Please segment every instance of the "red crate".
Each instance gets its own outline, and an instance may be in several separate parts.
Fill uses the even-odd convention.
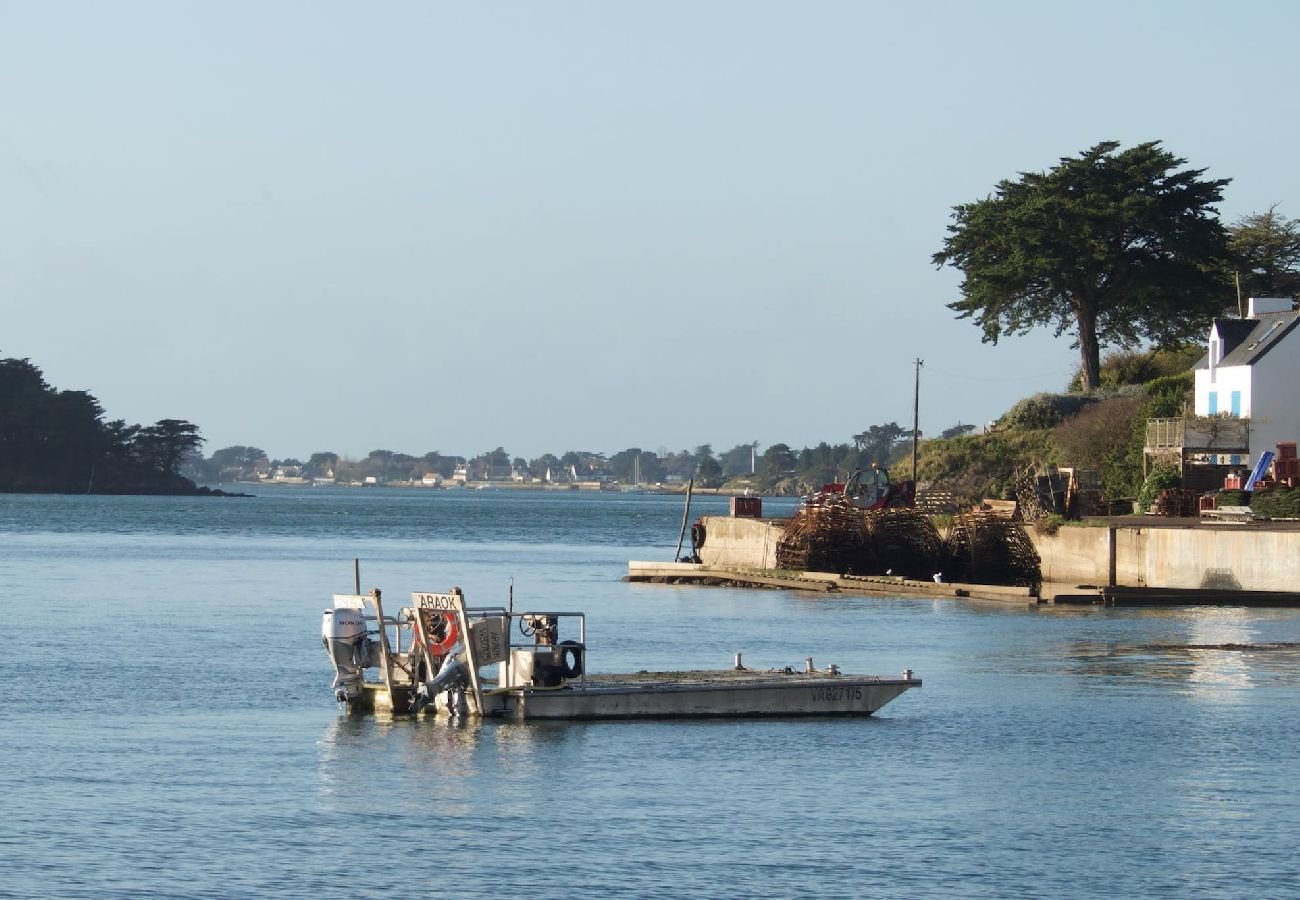
[[[1297,443],[1293,441],[1285,441],[1283,442],[1278,442],[1276,446],[1276,457],[1279,459],[1297,459]]]
[[[761,518],[762,513],[762,497],[732,496],[729,502],[731,517]]]

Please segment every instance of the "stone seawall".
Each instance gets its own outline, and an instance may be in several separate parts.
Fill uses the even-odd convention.
[[[1054,535],[1039,534],[1031,527],[1027,530],[1041,558],[1044,582],[1154,588],[1293,592],[1300,588],[1300,530],[1272,530],[1262,524],[1243,526],[1149,527],[1145,526],[1061,527]]]
[[[764,519],[705,516],[700,520],[705,527],[705,541],[699,552],[701,562],[708,566],[730,568],[776,569],[776,548],[788,519]]]
[[[1031,525],[1026,530],[1042,560],[1043,582],[1061,584],[1148,588],[1289,592],[1300,590],[1300,529],[1272,529],[1263,524],[1236,526],[1188,526],[1114,525],[1107,527],[1062,526],[1053,534],[1039,534]],[[776,547],[788,519],[755,519],[710,516],[702,518],[707,536],[699,554],[703,564],[716,568],[776,569]]]

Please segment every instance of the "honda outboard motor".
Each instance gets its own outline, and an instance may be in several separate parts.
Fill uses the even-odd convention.
[[[336,608],[325,610],[322,619],[322,642],[336,670],[336,677],[332,685],[335,691],[335,698],[340,702],[353,702],[362,695],[363,669],[370,665],[370,645],[362,610],[357,608]]]

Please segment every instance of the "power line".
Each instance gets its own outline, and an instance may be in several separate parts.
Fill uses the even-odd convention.
[[[975,376],[967,374],[959,374],[936,369],[927,363],[925,367],[928,373],[969,381],[998,382],[1008,382],[1034,380],[1061,376],[1061,371],[1038,374],[1028,374],[1019,376],[992,378]]]

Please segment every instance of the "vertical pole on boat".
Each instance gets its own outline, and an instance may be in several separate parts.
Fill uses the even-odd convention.
[[[465,608],[463,593],[459,587],[453,587],[450,592],[455,598],[455,613],[457,617],[466,665],[470,683],[473,713],[480,718],[484,716],[484,705],[476,655],[470,627],[470,622]]]
[[[693,489],[693,478],[689,480],[686,495],[683,515],[676,552],[674,556],[674,562],[679,560],[689,517],[689,513]]]
[[[361,592],[360,588],[361,584],[359,565],[359,558],[354,558],[354,586],[355,588],[354,593],[359,596]]]
[[[511,675],[512,656],[509,645],[512,633],[513,615],[513,575],[509,583],[507,615],[505,622],[506,635],[504,639],[506,656],[503,662],[504,684],[513,684]]]
[[[917,476],[918,442],[919,436],[919,371],[924,361],[917,357],[915,364],[914,409],[914,415],[912,449],[912,466],[911,477],[915,487]]]
[[[393,689],[391,650],[387,634],[387,628],[382,606],[381,591],[376,587],[371,593],[371,598],[375,607],[381,657],[381,669],[383,674],[385,686],[388,692],[391,706],[394,713],[399,713]]]
[[[424,608],[417,606],[413,611],[413,628],[411,658],[412,662],[412,681],[413,687],[418,688],[421,680],[418,676],[418,661],[423,661],[426,680],[431,679],[438,673],[438,668],[435,664],[435,660],[429,648],[429,641],[425,628],[426,618],[429,614]],[[434,698],[429,696],[426,702],[432,706]],[[415,659],[418,653],[419,660]]]

